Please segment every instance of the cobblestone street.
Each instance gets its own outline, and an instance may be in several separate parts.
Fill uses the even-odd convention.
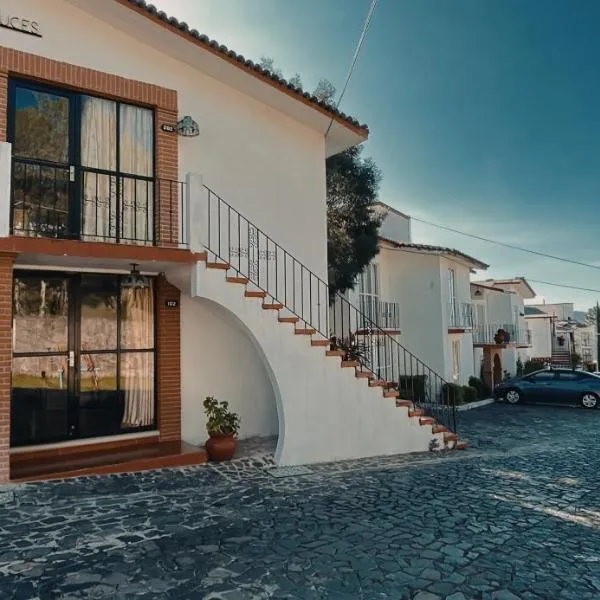
[[[461,435],[472,442],[470,450],[316,466],[294,473],[272,471],[268,454],[230,464],[21,486],[5,497],[0,512],[0,599],[67,598],[263,599],[272,598],[435,600],[600,599],[600,412],[565,408],[494,405],[460,414]]]

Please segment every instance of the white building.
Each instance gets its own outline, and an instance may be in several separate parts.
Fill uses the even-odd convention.
[[[535,293],[524,277],[505,280],[495,280],[491,279],[471,283],[471,297],[474,304],[475,316],[474,341],[474,360],[479,373],[483,374],[484,380],[492,387],[501,381],[505,372],[516,375],[518,361],[524,364],[530,356],[531,336],[525,317],[524,300],[535,297]]]
[[[474,375],[472,330],[473,318],[470,290],[470,276],[474,269],[482,270],[488,267],[482,262],[454,249],[413,243],[410,217],[384,204],[379,204],[378,208],[384,216],[380,234],[379,253],[359,280],[349,299],[363,306],[367,301],[386,308],[373,313],[373,320],[382,328],[391,326],[398,335],[400,344],[426,364],[445,381],[466,385],[470,377]],[[386,317],[387,313],[394,316],[392,324]]]
[[[43,457],[48,464],[67,454],[164,447],[162,466],[204,461],[198,448],[188,451],[184,443],[202,444],[206,437],[202,400],[210,394],[228,402],[242,417],[241,437],[278,435],[276,463],[288,465],[429,449],[430,443],[456,439],[407,403],[395,406],[399,392],[368,383],[369,373],[327,348],[329,335],[325,158],[367,140],[368,128],[257,67],[251,62],[139,0],[4,0],[0,33],[0,281],[0,302],[6,309],[0,319],[0,372],[0,396],[0,482],[19,475],[19,467]],[[441,287],[448,258],[442,252],[419,255],[441,270],[432,285]]]

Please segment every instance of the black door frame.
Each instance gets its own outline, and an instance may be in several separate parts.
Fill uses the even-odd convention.
[[[66,89],[58,86],[47,85],[24,79],[10,77],[8,85],[7,130],[7,141],[14,143],[15,136],[16,92],[18,87],[67,98],[69,102],[69,165],[64,165],[43,160],[18,158],[19,162],[28,164],[55,167],[68,167],[70,177],[69,192],[68,239],[82,239],[82,220],[83,178],[85,173],[115,177],[116,181],[116,242],[121,241],[121,216],[122,206],[121,188],[123,180],[143,181],[154,186],[152,202],[154,219],[152,237],[149,241],[156,245],[157,228],[160,217],[157,213],[156,146],[156,112],[150,107],[110,98],[105,98],[96,94]],[[84,96],[109,100],[116,103],[116,128],[115,171],[91,167],[83,167],[81,163],[81,134],[82,100]],[[152,114],[152,176],[138,175],[121,171],[120,153],[121,142],[120,138],[121,104],[151,110]],[[10,223],[10,231],[13,232],[13,208],[11,198]],[[14,153],[12,161],[14,166]]]
[[[154,409],[154,421],[153,425],[123,430],[119,434],[136,433],[156,430],[158,421],[158,383],[157,342],[158,308],[156,302],[158,293],[156,287],[153,288],[154,296],[154,312],[153,317],[154,329],[153,350],[139,349],[124,350],[120,346],[122,320],[120,300],[117,305],[117,349],[91,349],[91,352],[83,350],[81,344],[82,289],[81,282],[85,275],[102,275],[122,279],[122,275],[106,273],[90,273],[82,271],[42,270],[21,269],[15,268],[13,275],[13,299],[15,279],[44,278],[64,279],[67,283],[68,313],[67,347],[65,352],[13,352],[13,357],[19,358],[56,356],[66,358],[68,366],[67,388],[68,436],[37,441],[31,445],[43,445],[73,440],[92,439],[94,437],[80,436],[79,417],[82,356],[86,354],[116,354],[116,376],[117,394],[120,389],[121,363],[123,354],[132,353],[151,353],[153,357]],[[71,366],[71,351],[73,366]]]

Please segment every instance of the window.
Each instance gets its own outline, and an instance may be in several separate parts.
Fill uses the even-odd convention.
[[[360,276],[358,289],[359,293],[359,310],[372,322],[377,322],[377,310],[379,295],[379,280],[378,265],[375,263],[370,263]]]
[[[448,293],[451,324],[454,324],[458,322],[458,318],[456,298],[455,275],[455,270],[451,267],[448,271]]]
[[[555,373],[552,371],[544,371],[546,372],[541,372],[537,374],[532,377],[532,380],[537,383],[541,382],[545,382],[556,379],[555,378]]]
[[[563,372],[559,373],[559,380],[562,381],[576,381],[580,379],[581,379],[581,377],[579,373],[573,372]]]
[[[453,373],[453,380],[458,381],[460,377],[460,367],[461,349],[461,345],[460,340],[456,340],[452,342]]]

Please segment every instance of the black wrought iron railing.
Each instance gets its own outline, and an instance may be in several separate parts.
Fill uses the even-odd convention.
[[[238,275],[248,279],[251,285],[267,294],[263,302],[284,305],[279,315],[297,317],[296,328],[306,330],[329,340],[331,350],[339,350],[346,361],[352,361],[359,370],[364,372],[380,385],[399,392],[401,399],[409,400],[435,418],[437,422],[455,431],[457,426],[454,390],[442,377],[401,344],[371,318],[352,304],[342,294],[332,293],[327,283],[208,187],[203,186],[199,209],[200,217],[195,227],[201,222],[200,237],[209,254],[209,260],[226,263]]]
[[[11,189],[11,230],[14,235],[142,245],[177,247],[187,247],[183,217],[184,201],[184,184],[178,181],[133,175],[86,168],[72,168],[23,159],[13,158]]]
[[[529,329],[520,327],[514,324],[477,324],[473,330],[473,340],[475,344],[496,345],[513,344],[511,345],[527,346],[531,345],[531,332]]]

